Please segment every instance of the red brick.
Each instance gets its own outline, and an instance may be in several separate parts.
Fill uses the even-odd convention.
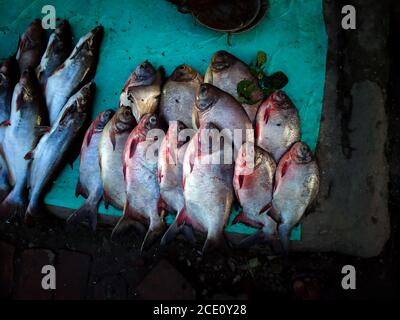
[[[14,247],[10,245],[0,241],[0,299],[3,299],[9,297],[12,291],[13,280],[14,272],[14,251],[15,251]]]
[[[91,261],[90,256],[81,253],[63,250],[59,252],[56,266],[57,274],[57,288],[55,294],[55,299],[60,300],[77,300],[86,298],[87,287]]]
[[[43,289],[41,283],[44,276],[41,272],[43,265],[53,265],[54,261],[54,255],[50,250],[33,249],[29,249],[22,252],[21,256],[17,264],[16,273],[16,288],[13,297],[14,299],[33,300],[48,300],[53,298],[53,290],[47,290]]]

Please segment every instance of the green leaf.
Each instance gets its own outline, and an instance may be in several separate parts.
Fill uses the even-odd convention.
[[[251,104],[252,103],[251,98],[252,93],[257,90],[257,87],[255,83],[249,80],[243,80],[238,83],[237,88],[237,92],[241,103]]]
[[[267,59],[267,54],[263,51],[259,51],[257,54],[257,61],[256,65],[259,67],[261,67],[266,63]]]
[[[282,89],[288,82],[289,81],[287,77],[284,73],[279,71],[267,77],[266,80],[267,86],[276,89]]]

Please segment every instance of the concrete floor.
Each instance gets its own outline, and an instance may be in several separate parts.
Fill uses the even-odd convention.
[[[322,175],[321,189],[315,210],[303,220],[303,238],[301,242],[293,244],[295,249],[301,251],[333,251],[363,257],[376,256],[381,252],[390,235],[390,228],[388,208],[388,194],[389,170],[385,150],[387,139],[388,118],[385,109],[387,98],[386,92],[390,62],[386,45],[389,33],[389,19],[382,19],[389,16],[389,1],[351,1],[357,11],[357,30],[343,30],[340,26],[342,1],[325,1],[325,16],[329,37],[329,45],[327,61],[327,73],[321,129],[317,155]]]

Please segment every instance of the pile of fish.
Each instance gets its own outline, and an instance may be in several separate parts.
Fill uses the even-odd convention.
[[[34,20],[20,39],[16,54],[1,64],[0,73],[0,217],[24,217],[28,220],[39,217],[43,211],[41,204],[47,188],[62,167],[74,143],[78,141],[87,121],[95,91],[95,83],[91,81],[96,70],[103,29],[100,25],[81,38],[73,49],[70,26],[67,20],[62,20],[48,39],[40,20]]]
[[[109,109],[100,113],[86,130],[80,152],[80,173],[75,195],[87,198],[82,206],[69,217],[68,223],[88,222],[91,229],[96,229],[98,205],[102,199],[107,206],[123,210],[123,215],[113,231],[113,238],[131,227],[137,236],[143,238],[142,249],[146,249],[158,240],[165,245],[181,234],[190,242],[196,242],[195,231],[206,234],[203,253],[214,249],[228,250],[224,234],[234,202],[240,204],[242,210],[232,223],[242,223],[257,228],[258,232],[242,241],[239,246],[248,246],[258,243],[269,243],[274,250],[288,253],[291,229],[297,225],[316,196],[319,188],[319,168],[308,146],[301,141],[300,120],[296,107],[283,91],[278,90],[265,97],[256,77],[247,64],[225,51],[219,51],[214,54],[204,77],[187,64],[179,65],[166,80],[162,68],[157,69],[147,60],[139,65],[128,78],[121,92],[117,110]],[[96,67],[102,28],[97,27],[80,39],[72,52],[68,23],[64,20],[50,38],[46,49],[44,31],[36,20],[22,37],[15,62],[12,58],[1,65],[0,92],[1,122],[0,193],[4,199],[0,206],[0,216],[20,215],[37,216],[42,212],[40,204],[46,189],[59,170],[62,163],[85,123],[94,90],[92,79]],[[241,81],[252,82],[251,103],[245,105],[239,96],[238,86]],[[176,214],[174,222],[167,227],[164,218],[167,212]],[[21,73],[19,83],[15,75],[19,67]]]
[[[192,242],[196,241],[195,230],[207,234],[203,249],[203,253],[216,248],[226,250],[228,246],[224,238],[224,229],[227,224],[234,203],[238,202],[243,210],[232,223],[242,223],[258,228],[258,232],[242,241],[241,246],[248,246],[258,243],[268,243],[276,251],[287,252],[289,248],[289,239],[292,228],[299,223],[307,208],[316,197],[319,186],[319,171],[312,153],[307,145],[301,142],[300,122],[297,109],[285,93],[278,90],[264,100],[257,78],[253,75],[246,64],[228,52],[220,51],[214,54],[205,77],[188,65],[184,64],[177,67],[166,81],[162,81],[162,69],[157,69],[148,61],[141,63],[128,78],[120,95],[119,106],[114,114],[111,109],[99,114],[87,131],[81,151],[80,175],[76,193],[88,198],[83,206],[70,216],[69,222],[75,223],[87,220],[92,230],[96,228],[98,205],[102,197],[106,207],[110,205],[123,211],[123,215],[113,230],[112,238],[130,228],[143,240],[142,249],[146,249],[161,237],[161,244],[169,244],[179,233]],[[257,89],[253,94],[255,103],[243,105],[239,102],[237,87],[239,82],[245,80],[252,81]],[[227,148],[211,149],[210,140],[216,134],[217,141],[226,131],[239,132],[240,140],[224,135]],[[164,218],[167,212],[176,214],[174,222],[167,228]]]

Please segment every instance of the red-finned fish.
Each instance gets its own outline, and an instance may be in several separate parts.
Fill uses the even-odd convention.
[[[19,69],[21,73],[29,67],[33,68],[33,69],[37,67],[44,52],[46,47],[46,32],[42,27],[41,20],[35,19],[29,26],[26,31],[22,36],[20,40],[16,57],[19,65]]]
[[[101,41],[103,33],[103,26],[98,26],[82,37],[80,39],[70,55],[54,72],[47,80],[45,91],[46,101],[49,112],[50,124],[54,124],[61,110],[71,95],[93,78],[97,65]]]
[[[276,91],[265,100],[259,108],[256,119],[256,144],[273,155],[274,158],[277,163],[284,153],[296,142],[300,140],[301,136],[300,121],[298,111],[289,98],[283,91]]]
[[[160,116],[164,119],[167,124],[171,121],[181,121],[186,127],[191,128],[192,126],[192,108],[194,107],[196,94],[200,85],[203,81],[203,77],[198,72],[188,65],[182,64],[175,69],[173,73],[168,79],[164,85],[162,91],[160,103]]]
[[[251,72],[248,65],[233,55],[223,50],[215,53],[212,58],[211,62],[206,72],[204,80],[205,83],[209,83],[232,95],[235,99],[239,100],[239,95],[237,89],[239,83],[244,80],[250,81],[254,84],[255,90],[252,92],[251,99],[253,103],[249,104],[242,104],[252,123],[254,121],[257,111],[263,97],[263,93],[260,87],[257,79]]]
[[[67,58],[70,54],[72,49],[72,42],[70,26],[68,20],[62,20],[62,21],[50,36],[46,49],[42,57],[39,65],[37,69],[38,77],[43,87],[45,87],[47,80],[52,74]]]
[[[127,226],[132,225],[138,227],[140,233],[141,223],[148,225],[148,230],[142,245],[142,250],[147,248],[165,231],[165,224],[163,220],[163,211],[160,200],[160,190],[158,182],[157,169],[159,144],[162,139],[155,139],[153,134],[158,137],[163,133],[159,128],[159,124],[158,117],[153,114],[144,114],[139,123],[130,134],[124,149],[124,175],[126,183],[126,195],[127,199],[125,204],[123,216],[114,229],[112,237],[124,230]]]
[[[237,198],[242,208],[242,212],[234,219],[233,224],[240,222],[253,227],[260,228],[260,231],[242,241],[242,244],[247,243],[266,242],[272,244],[277,237],[277,223],[268,214],[272,204],[272,198],[274,177],[276,169],[276,163],[270,154],[262,149],[249,143],[244,143],[240,149],[235,165],[233,184]]]
[[[311,204],[318,194],[320,178],[318,165],[314,159],[312,153],[307,145],[301,142],[296,142],[282,158],[278,165],[275,177],[275,184],[272,203],[272,210],[274,214],[280,220],[278,228],[281,243],[286,254],[289,249],[289,239],[292,228],[300,221],[309,205]]]
[[[185,137],[182,136],[186,127],[181,121],[174,121],[170,123],[168,131],[161,144],[159,152],[158,165],[158,178],[161,196],[167,207],[168,211],[172,211],[178,214],[184,207],[184,200],[182,183],[183,165],[183,159],[188,143]]]
[[[117,208],[122,210],[126,201],[126,188],[123,173],[123,153],[126,142],[131,131],[135,127],[136,123],[130,107],[120,107],[104,128],[100,138],[99,147],[99,159],[101,176],[104,191],[103,198],[106,208],[110,204]]]
[[[211,123],[209,123],[200,127],[189,143],[184,157],[183,170],[183,178],[182,182],[184,191],[185,208],[179,212],[174,221],[168,229],[160,243],[165,244],[172,240],[179,232],[183,232],[191,241],[194,237],[191,228],[207,234],[207,238],[203,247],[203,254],[217,248],[226,249],[226,243],[224,237],[224,228],[227,224],[234,197],[234,192],[232,184],[233,172],[233,163],[224,163],[224,149],[221,149],[219,143],[215,144],[213,143],[220,140],[220,132],[218,127]],[[210,142],[217,147],[211,149]]]
[[[10,57],[0,65],[0,146],[3,140],[6,128],[7,128],[10,117],[11,107],[11,101],[15,84],[16,84],[19,72],[17,63],[14,57]],[[10,190],[10,186],[7,178],[8,174],[7,165],[0,152],[0,202],[6,197]]]
[[[30,190],[30,199],[28,208],[26,212],[26,217],[36,217],[40,215],[40,202],[44,194],[46,188],[61,168],[63,163],[65,163],[65,157],[83,126],[90,110],[89,109],[93,100],[95,88],[95,82],[90,82],[83,87],[67,101],[51,130],[42,137],[34,150],[26,155],[24,159],[33,159],[30,168],[29,184]]]
[[[2,145],[2,152],[9,171],[9,181],[13,188],[12,190],[0,206],[0,212],[1,216],[11,216],[15,215],[22,216],[25,212],[27,201],[27,187],[28,169],[30,161],[25,159],[25,155],[30,151],[34,149],[44,131],[48,131],[50,127],[45,127],[48,123],[48,119],[47,112],[40,86],[33,69],[29,68],[22,73],[21,77],[14,90],[11,106],[11,115],[9,124],[6,129],[4,139]]]
[[[75,224],[87,219],[92,230],[96,230],[97,220],[97,212],[99,203],[101,200],[104,192],[101,178],[99,160],[99,141],[104,128],[115,113],[112,109],[108,109],[107,111],[101,112],[91,124],[85,135],[80,154],[80,160],[79,179],[76,188],[76,196],[82,195],[86,200],[83,205],[68,218],[67,222]]]
[[[161,93],[162,73],[162,69],[160,68],[156,71],[150,62],[146,60],[137,67],[127,80],[120,96],[119,106],[130,106],[137,122],[138,122],[143,115],[149,113],[155,113],[158,108]]]

